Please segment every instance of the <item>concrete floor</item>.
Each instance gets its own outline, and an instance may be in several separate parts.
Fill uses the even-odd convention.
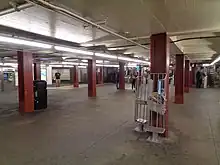
[[[87,88],[75,89],[48,90],[49,104],[48,109],[44,112],[36,114],[21,116],[15,114],[8,116],[0,116],[0,165],[102,165],[202,165],[219,165],[220,153],[220,89],[192,89],[190,93],[185,95],[185,105],[176,105],[171,102],[169,108],[170,137],[164,144],[153,144],[146,142],[142,139],[138,140],[138,136],[132,132],[135,126],[133,119],[134,93],[131,91],[116,92],[115,86],[109,85],[97,88],[98,97],[95,99],[88,99],[87,94]],[[9,94],[0,94],[0,100],[6,100],[0,102],[0,107],[7,102],[16,104],[16,94],[12,92]]]

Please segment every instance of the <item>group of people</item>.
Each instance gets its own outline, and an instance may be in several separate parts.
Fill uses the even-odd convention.
[[[136,83],[138,75],[136,74],[138,73],[133,73],[131,76],[131,78],[132,90],[135,91],[136,87]],[[116,88],[119,89],[119,81],[120,77],[119,79],[120,75],[119,77],[119,72],[116,72]]]
[[[129,82],[131,83],[131,87],[134,92],[135,92],[135,91],[137,87],[136,85],[138,80],[138,72],[134,71],[133,74],[132,72],[129,78]],[[145,71],[143,77],[143,82],[146,82],[147,85],[147,81],[149,74],[147,71]],[[119,89],[119,72],[116,72],[116,88]]]
[[[196,88],[204,88],[211,87],[212,85],[212,81],[211,76],[209,72],[204,72],[204,69],[203,68],[199,68],[197,72],[196,73]]]

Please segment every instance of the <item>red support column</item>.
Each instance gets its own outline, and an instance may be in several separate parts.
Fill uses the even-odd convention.
[[[119,89],[124,90],[125,90],[125,81],[124,77],[125,73],[124,74],[125,70],[124,68],[125,64],[126,63],[120,62],[119,63]]]
[[[189,60],[185,60],[185,87],[184,91],[187,93],[189,93],[189,85],[190,73],[189,68],[190,70],[190,61]]]
[[[22,113],[30,112],[34,112],[34,103],[33,86],[33,82],[32,63],[32,54],[30,53],[18,51],[17,53],[18,63],[18,79],[19,85],[18,83],[19,101],[19,112]]]
[[[182,54],[178,54],[180,55],[176,55],[176,63],[175,80],[175,103],[178,104],[183,104],[184,102],[184,68],[185,66],[184,61],[185,63],[184,55]]]
[[[88,62],[88,96],[91,97],[96,97],[96,60],[94,59],[89,59]]]
[[[78,72],[78,66],[74,66],[73,69],[73,84],[74,88],[78,88],[79,86]]]
[[[169,45],[170,41],[166,33],[162,33],[158,34],[155,34],[151,36],[150,41],[151,39],[150,51],[150,55],[151,65],[150,70],[151,68],[151,73],[163,73],[167,74],[168,77],[169,73],[169,60],[170,62]],[[165,132],[164,136],[168,137],[168,104],[166,104],[165,124],[164,126],[162,120],[163,118],[163,116],[159,116],[159,125],[165,128]],[[169,97],[169,79],[167,77],[165,84],[165,88],[166,98],[168,101]],[[154,112],[152,112],[152,117],[153,121],[152,122],[155,127],[156,125],[156,120],[157,114]],[[157,82],[155,82],[153,83],[157,85]],[[157,88],[153,89],[156,90],[156,89]]]
[[[40,63],[34,63],[34,80],[41,80],[41,67]]]

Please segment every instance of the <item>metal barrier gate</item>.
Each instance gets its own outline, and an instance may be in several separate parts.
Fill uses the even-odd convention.
[[[138,125],[139,126],[135,128],[136,131],[141,132],[148,132],[152,134],[148,137],[148,141],[158,142],[158,134],[164,134],[166,130],[166,124],[167,100],[167,95],[166,91],[169,86],[167,74],[161,73],[158,74],[150,74],[146,82],[143,82],[142,76],[138,78],[136,89],[135,110],[134,120]]]

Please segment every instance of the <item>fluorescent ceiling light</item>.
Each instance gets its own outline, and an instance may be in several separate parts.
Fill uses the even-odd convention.
[[[87,44],[89,43],[85,44],[87,43],[81,43],[80,45],[85,47],[89,47],[94,45],[92,44]]]
[[[134,59],[126,57],[118,57],[119,60],[130,61],[134,61]]]
[[[205,67],[210,66],[210,64],[203,64],[201,65]]]
[[[69,57],[62,57],[63,60],[67,59]]]
[[[17,67],[19,65],[16,63],[5,63],[2,65],[6,66]]]
[[[86,63],[80,63],[80,65],[85,66],[89,65]]]
[[[119,65],[109,65],[97,64],[96,66],[109,67],[117,67],[118,69]]]
[[[6,37],[0,36],[0,42],[12,43],[14,44],[23,45],[37,47],[50,49],[51,47],[52,49],[52,45],[42,43],[31,41],[21,39],[15,38]]]
[[[70,62],[62,62],[62,64],[67,65],[78,65],[78,63]]]
[[[78,68],[86,68],[86,66],[78,66]]]
[[[51,67],[63,67],[63,65],[48,65]]]
[[[64,61],[72,62],[73,61],[77,61],[79,59],[69,59]]]
[[[130,52],[125,52],[122,54],[128,55],[129,54],[133,54]]]
[[[149,62],[137,59],[125,57],[118,57],[118,60],[128,61],[133,62],[140,63],[144,63],[148,64]]]
[[[93,55],[93,52],[82,50],[69,48],[60,46],[55,46],[54,48],[57,50],[62,51],[74,53],[86,55]]]
[[[117,59],[117,56],[113,55],[106,54],[100,53],[95,53],[95,56],[107,58]]]
[[[117,67],[118,69],[119,65],[104,65],[104,67]]]
[[[126,66],[131,67],[136,67],[137,65],[137,63],[128,63],[128,65]]]
[[[104,63],[109,63],[110,61],[105,60]]]
[[[74,66],[70,65],[63,65],[63,67],[67,67],[70,68]]]
[[[103,63],[103,60],[96,60],[96,63],[101,64],[99,63]]]
[[[219,61],[220,61],[220,56],[219,56],[209,65],[213,65]]]
[[[121,47],[117,48],[106,48],[111,51],[112,50],[123,50],[127,48],[125,47]]]
[[[83,62],[88,62],[88,60],[80,60]]]
[[[103,66],[103,64],[96,64],[96,66]]]
[[[142,63],[150,65],[150,62],[142,60],[132,58],[124,57],[118,57],[118,60],[129,61],[129,62]]]
[[[14,68],[4,67],[3,66],[3,71],[6,71],[11,70],[15,71],[15,69]]]

